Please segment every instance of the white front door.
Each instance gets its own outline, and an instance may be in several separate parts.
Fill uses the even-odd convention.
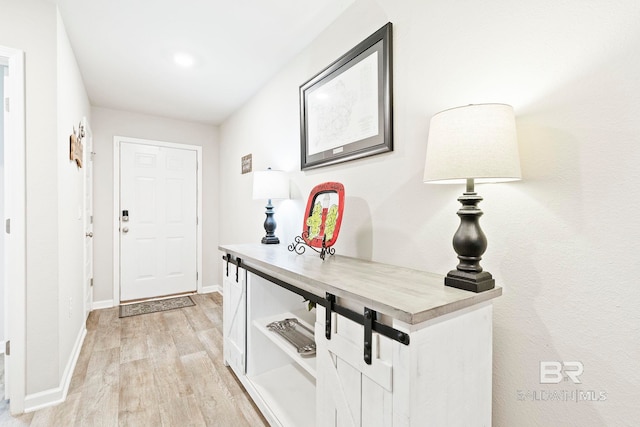
[[[120,145],[120,201],[119,205],[120,221],[120,301],[128,301],[197,291],[197,153],[193,150],[125,142]]]

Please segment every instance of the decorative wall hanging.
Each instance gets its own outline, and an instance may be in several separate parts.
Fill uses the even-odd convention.
[[[392,119],[392,24],[388,23],[344,55],[317,75],[300,87],[301,153],[301,169],[305,170],[360,158],[393,150]]]
[[[241,173],[244,174],[252,172],[252,154],[249,154],[241,157]]]
[[[77,134],[74,126],[73,129],[73,133],[70,137],[70,147],[69,152],[70,160],[76,162],[78,168],[82,168],[83,154],[83,149],[82,140],[85,135],[84,127],[81,121],[78,126],[78,130]]]
[[[341,183],[333,182],[327,182],[315,186],[310,193],[305,211],[302,234],[295,237],[294,242],[288,246],[288,251],[294,251],[298,254],[304,253],[307,246],[319,253],[323,261],[326,254],[334,255],[336,250],[332,247],[338,239],[344,208],[344,187]]]

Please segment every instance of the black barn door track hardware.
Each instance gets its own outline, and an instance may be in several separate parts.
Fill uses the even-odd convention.
[[[325,325],[325,335],[327,339],[331,339],[332,324],[331,313],[334,312],[355,322],[364,326],[364,360],[369,366],[372,362],[372,333],[375,332],[387,337],[404,345],[409,345],[410,341],[409,335],[390,326],[377,322],[377,312],[371,309],[365,307],[363,314],[358,313],[337,304],[335,295],[327,293],[325,298],[320,297],[303,289],[297,287],[291,284],[267,274],[243,263],[240,258],[233,258],[229,253],[222,257],[227,263],[227,277],[228,275],[229,263],[236,265],[236,282],[238,279],[238,271],[240,267],[252,273],[301,296],[305,299],[315,303],[324,307],[326,312]]]

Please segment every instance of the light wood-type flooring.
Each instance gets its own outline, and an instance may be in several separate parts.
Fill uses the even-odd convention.
[[[87,334],[72,379],[66,401],[62,404],[13,418],[6,412],[0,415],[0,426],[129,426],[133,427],[160,426],[219,426],[223,427],[268,425],[228,367],[223,365],[222,344],[222,297],[217,293],[192,296],[197,306],[119,319],[117,308],[93,311],[87,320]]]

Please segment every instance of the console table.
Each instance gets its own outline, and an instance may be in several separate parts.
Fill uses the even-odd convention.
[[[315,252],[299,255],[289,252],[284,245],[241,244],[219,246],[223,259],[224,358],[272,426],[491,426],[492,372],[492,299],[502,294],[500,286],[480,294],[443,286],[443,276],[411,269],[342,256],[329,256],[323,262]],[[317,348],[314,356],[300,355],[288,341],[266,327],[270,322],[292,318],[313,331]],[[315,302],[316,309],[307,310],[308,301]]]

